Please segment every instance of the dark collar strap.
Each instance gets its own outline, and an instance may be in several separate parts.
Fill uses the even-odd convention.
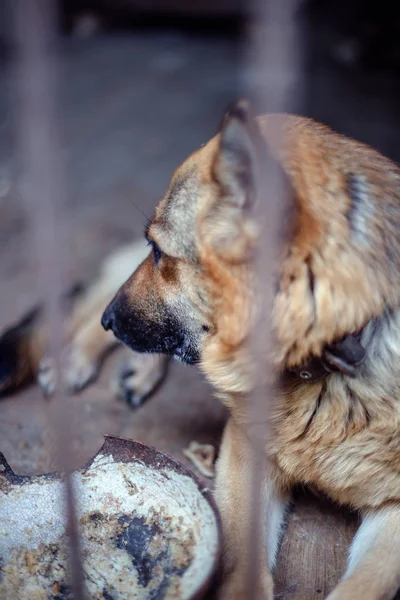
[[[312,383],[319,381],[331,373],[340,372],[352,377],[356,376],[358,366],[364,361],[366,353],[360,341],[362,330],[357,335],[350,335],[337,342],[325,346],[321,357],[313,357],[301,366],[288,369],[290,373],[300,378],[302,381]]]

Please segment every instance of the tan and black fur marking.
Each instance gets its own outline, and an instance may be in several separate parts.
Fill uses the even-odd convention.
[[[265,451],[263,479],[264,524],[259,539],[267,555],[259,588],[261,598],[273,598],[272,575],[283,518],[291,489],[297,484],[308,485],[359,511],[363,521],[351,547],[347,570],[328,600],[379,600],[392,598],[400,585],[400,171],[398,166],[368,146],[348,139],[309,119],[287,115],[267,115],[254,119],[246,103],[242,101],[227,114],[219,134],[189,157],[174,173],[168,190],[158,206],[147,233],[154,250],[124,284],[103,315],[103,325],[136,351],[163,352],[190,363],[197,362],[231,413],[218,459],[216,493],[224,530],[223,583],[219,594],[222,600],[247,600],[245,581],[248,553],[244,540],[250,517],[249,479],[251,422],[246,401],[254,386],[254,368],[247,340],[256,326],[271,317],[275,342],[272,356],[265,357],[283,383],[270,414],[265,406],[271,432]],[[255,165],[264,152],[275,158],[285,176],[289,221],[276,269],[277,279],[272,315],[262,315],[257,298],[257,279],[253,264],[254,252],[263,235],[253,217]],[[287,370],[323,353],[325,346],[360,331],[366,358],[353,377],[337,371],[326,375],[323,380],[312,384],[287,375]]]
[[[67,331],[68,347],[64,350],[63,365],[63,377],[68,390],[73,393],[79,392],[96,379],[105,357],[117,344],[115,337],[103,330],[100,323],[103,310],[133,268],[150,252],[144,240],[123,246],[109,256],[102,266],[99,275],[87,285],[76,286],[63,298],[61,303],[67,314]],[[56,383],[56,374],[52,363],[46,355],[46,341],[48,337],[43,307],[32,311],[0,336],[0,395],[7,395],[36,380],[41,387],[45,396],[54,394]],[[156,389],[166,374],[167,358],[163,356],[148,357],[125,350],[121,365],[115,380],[111,382],[112,390],[124,399],[132,406],[137,407]]]
[[[40,358],[37,353],[36,350],[39,345],[37,338],[40,315],[40,308],[35,308],[22,318],[20,322],[9,328],[5,331],[0,338],[0,396],[7,395],[32,382],[36,375]]]

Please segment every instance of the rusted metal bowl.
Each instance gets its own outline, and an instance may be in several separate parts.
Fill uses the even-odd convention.
[[[72,473],[76,495],[85,591],[88,599],[105,600],[191,600],[204,598],[217,566],[221,546],[219,517],[212,497],[191,472],[168,456],[149,446],[123,438],[107,436],[101,449],[85,467]],[[6,600],[68,600],[71,596],[68,573],[68,548],[66,528],[66,510],[62,477],[58,473],[29,477],[14,474],[4,457],[0,453],[0,598]]]

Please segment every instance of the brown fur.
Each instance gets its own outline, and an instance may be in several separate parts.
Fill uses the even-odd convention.
[[[225,120],[220,134],[190,156],[174,174],[168,190],[158,206],[147,234],[162,258],[148,257],[122,288],[105,313],[104,323],[137,350],[141,350],[140,326],[145,333],[154,322],[165,328],[165,314],[174,325],[169,332],[173,340],[183,337],[189,363],[199,350],[202,369],[231,413],[218,463],[217,498],[224,526],[224,582],[220,596],[225,600],[247,599],[243,579],[247,563],[247,546],[242,542],[249,523],[249,419],[245,397],[254,387],[254,372],[248,340],[257,321],[257,285],[252,259],[256,241],[262,237],[248,207],[252,197],[251,179],[253,160],[260,140],[285,173],[293,224],[279,264],[272,320],[275,343],[272,359],[277,373],[320,354],[326,344],[364,328],[361,340],[368,354],[354,379],[337,372],[312,385],[285,376],[270,418],[271,432],[265,451],[264,498],[266,519],[259,542],[266,546],[269,568],[273,568],[286,499],[292,486],[299,483],[317,487],[334,499],[359,510],[364,519],[351,549],[348,571],[329,599],[391,599],[400,583],[400,173],[396,165],[369,147],[335,133],[309,119],[284,115],[260,117],[255,123],[241,104]],[[259,589],[263,598],[272,598],[272,582],[266,562]],[[283,128],[282,143],[276,144],[276,128]],[[176,341],[163,349],[175,354]],[[134,331],[129,328],[135,314],[138,324]]]

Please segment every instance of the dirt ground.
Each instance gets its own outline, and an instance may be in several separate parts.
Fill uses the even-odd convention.
[[[103,258],[118,245],[142,234],[146,216],[150,216],[175,167],[186,155],[212,136],[227,105],[246,87],[257,87],[257,71],[239,71],[241,48],[238,38],[172,30],[97,35],[88,39],[65,38],[61,51],[62,83],[60,121],[68,179],[67,200],[63,214],[68,236],[68,283],[92,275]],[[98,381],[70,403],[77,426],[71,434],[71,449],[77,465],[85,463],[100,447],[105,433],[122,435],[149,443],[188,464],[181,451],[191,440],[218,445],[226,414],[197,370],[173,363],[166,382],[146,404],[135,412],[110,394],[109,382],[118,360],[118,352],[108,360]],[[302,112],[333,126],[340,131],[372,144],[396,160],[400,158],[398,139],[400,82],[389,73],[358,73],[326,63],[323,32],[314,32],[307,68],[307,85]],[[323,598],[344,571],[347,547],[355,528],[355,518],[320,499],[301,493],[291,511],[277,566],[277,599],[311,599]],[[6,327],[41,297],[36,281],[37,270],[31,246],[29,214],[24,213],[19,184],[20,158],[16,150],[12,63],[4,59],[0,64],[0,272],[1,296],[0,329]],[[47,403],[35,385],[1,402],[0,449],[18,474],[32,474],[47,470],[50,434],[46,422]]]

